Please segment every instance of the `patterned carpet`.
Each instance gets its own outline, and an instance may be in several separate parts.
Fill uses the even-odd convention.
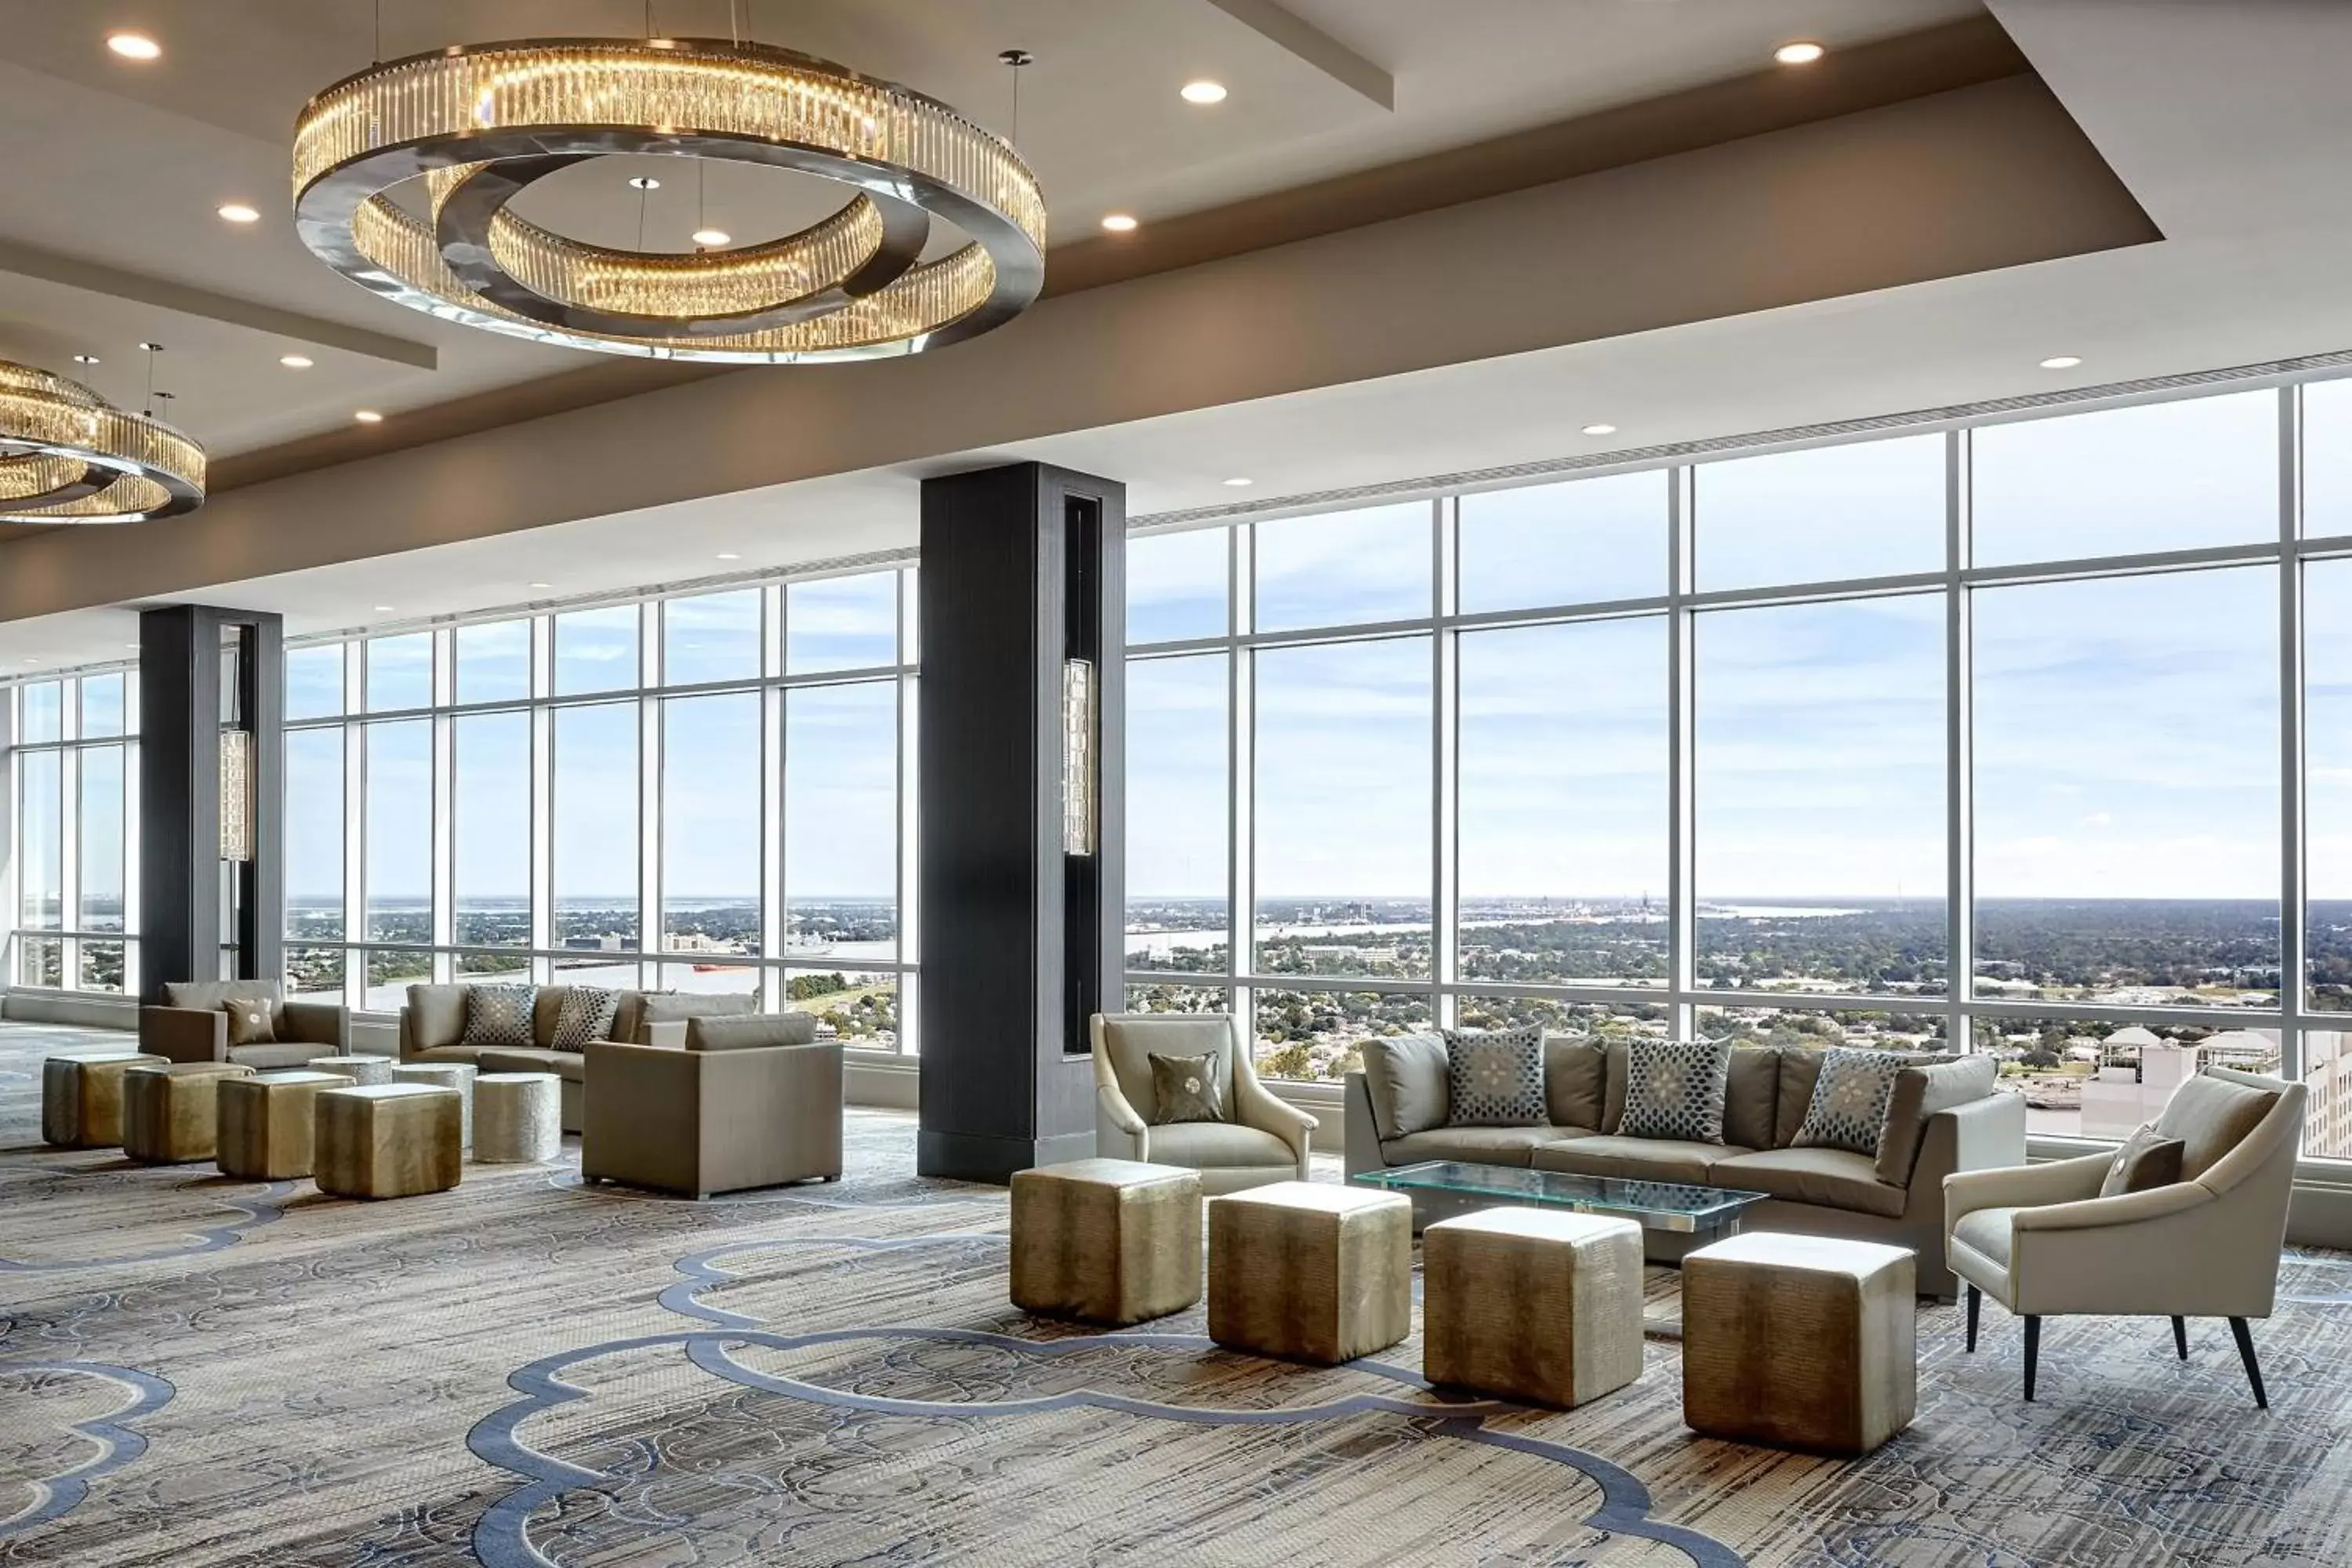
[[[2344,1564],[2352,1559],[2352,1258],[2291,1258],[2281,1313],[2259,1329],[2275,1407],[2254,1411],[2221,1325],[2195,1325],[2191,1363],[2176,1363],[2163,1322],[2073,1321],[2049,1326],[2041,1401],[2020,1403],[2017,1326],[1990,1308],[1984,1349],[1964,1357],[1956,1310],[1922,1314],[1920,1415],[1909,1432],[1866,1461],[1838,1464],[1698,1439],[1681,1426],[1675,1349],[1654,1341],[1640,1384],[1574,1414],[1448,1401],[1420,1384],[1418,1341],[1342,1370],[1310,1370],[1215,1351],[1197,1312],[1108,1336],[1028,1321],[1004,1303],[1004,1194],[913,1177],[911,1118],[856,1112],[845,1182],[698,1205],[577,1184],[575,1151],[561,1167],[469,1167],[457,1192],[372,1205],[322,1199],[308,1183],[264,1186],[37,1144],[38,1058],[119,1037],[0,1025],[0,1564],[1586,1564],[1619,1568],[1806,1564],[2010,1568],[2104,1564]]]

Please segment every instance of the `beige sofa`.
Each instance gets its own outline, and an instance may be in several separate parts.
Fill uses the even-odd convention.
[[[1274,1096],[1256,1077],[1236,1020],[1225,1014],[1094,1015],[1090,1026],[1097,1107],[1097,1155],[1199,1170],[1203,1193],[1213,1196],[1279,1182],[1309,1180],[1308,1145],[1318,1121]],[[1150,1054],[1169,1056],[1223,1055],[1226,1064],[1221,1121],[1152,1125],[1140,1109],[1155,1103]]]
[[[1732,1051],[1723,1144],[1620,1137],[1627,1080],[1626,1047],[1557,1036],[1546,1040],[1547,1100],[1552,1124],[1534,1127],[1441,1127],[1399,1135],[1383,1127],[1364,1072],[1347,1075],[1346,1163],[1349,1173],[1439,1160],[1489,1163],[1583,1174],[1706,1185],[1768,1194],[1743,1215],[1746,1227],[1885,1242],[1916,1252],[1919,1292],[1951,1299],[1958,1286],[1945,1258],[1943,1177],[1955,1172],[2024,1164],[2025,1108],[2021,1098],[1995,1089],[1995,1065],[1989,1057],[1920,1057],[1899,1076],[1885,1136],[1875,1157],[1844,1150],[1791,1146],[1811,1100],[1823,1053],[1801,1047],[1742,1047]],[[1444,1104],[1443,1056],[1396,1053],[1391,1058],[1438,1080],[1407,1087]]]
[[[284,1001],[278,984],[262,980],[165,984],[162,1005],[142,1005],[138,1021],[141,1050],[180,1063],[226,1062],[249,1067],[257,1071],[298,1068],[315,1058],[348,1054],[349,1011],[337,1004]],[[226,1006],[233,1001],[267,1007],[271,1014],[274,1042],[230,1046]]]
[[[562,1126],[566,1132],[581,1132],[584,1125],[583,1092],[587,1058],[584,1052],[554,1049],[551,1044],[566,986],[541,986],[535,996],[532,1047],[463,1045],[468,984],[412,984],[399,1021],[399,1057],[404,1062],[469,1063],[485,1072],[554,1072],[562,1080]],[[610,1034],[612,1042],[682,1047],[688,1021],[697,1016],[740,1016],[756,1012],[757,997],[749,994],[694,994],[623,991]]]
[[[584,1179],[611,1181],[697,1197],[807,1179],[837,1180],[843,1170],[843,1049],[838,1042],[816,1043],[814,1015],[793,1013],[756,1016],[698,1018],[688,1024],[683,1048],[617,1043],[593,1043],[588,1048],[581,1169]]]

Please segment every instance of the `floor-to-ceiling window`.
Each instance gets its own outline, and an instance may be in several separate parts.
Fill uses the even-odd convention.
[[[2039,1134],[2116,1137],[2157,1113],[2183,1071],[2211,1062],[2302,1076],[2312,1088],[2311,1153],[2352,1157],[2352,381],[2032,411],[1954,426],[1262,521],[1222,519],[1139,533],[1129,546],[1129,1005],[1242,1010],[1269,1074],[1328,1079],[1353,1067],[1365,1037],[1428,1026],[1542,1020],[1562,1028],[1989,1051]]]
[[[494,977],[758,994],[765,1007],[816,1013],[822,1033],[869,1049],[912,1049],[910,883],[914,571],[891,566],[296,644],[288,653],[287,963],[289,990],[388,1012],[415,981]]]
[[[13,807],[0,842],[0,889],[13,886],[12,952],[5,980],[19,986],[120,994],[136,992],[138,947],[133,918],[137,867],[137,675],[116,668],[29,681],[0,693],[6,709],[6,769]]]

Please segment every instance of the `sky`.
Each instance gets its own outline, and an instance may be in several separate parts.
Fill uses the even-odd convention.
[[[1972,594],[1975,883],[1986,898],[2265,898],[2279,879],[2278,568],[2258,566],[1981,589]],[[1823,604],[1707,609],[1694,618],[1696,878],[1701,899],[1940,898],[1946,886],[1946,601],[1935,592]],[[1668,694],[1663,616],[1464,633],[1459,640],[1458,858],[1464,898],[1657,894],[1666,879]],[[1259,897],[1427,898],[1430,884],[1433,647],[1423,636],[1258,654],[1253,786]],[[1980,428],[1970,435],[1976,560],[1996,564],[2256,542],[2277,531],[2277,395],[2261,391]],[[1942,569],[1947,438],[1932,434],[1700,464],[1693,480],[1696,585],[1703,592]],[[1464,498],[1457,574],[1465,612],[1605,602],[1664,593],[1670,500],[1662,476],[1643,473]],[[1218,897],[1226,888],[1226,661],[1216,654],[1130,662],[1129,896]],[[1431,508],[1422,504],[1257,525],[1258,621],[1270,630],[1426,616],[1433,593]],[[2352,562],[2313,565],[2306,622],[2314,895],[2352,898]],[[1223,634],[1227,530],[1137,540],[1129,553],[1131,643]],[[2352,421],[2350,382],[2314,404],[2308,506],[2352,532],[2352,447],[2319,433]]]

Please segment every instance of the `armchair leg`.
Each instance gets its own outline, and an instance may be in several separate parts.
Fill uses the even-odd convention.
[[[1972,1352],[1977,1349],[1981,1304],[1981,1290],[1971,1283],[1966,1287],[1966,1352]]]
[[[2189,1358],[2189,1351],[2185,1318],[2174,1315],[2171,1320],[2178,1358],[2185,1363]]]
[[[2026,1402],[2032,1402],[2035,1391],[2041,1323],[2040,1316],[2026,1316],[2023,1320],[2024,1338],[2023,1397]]]
[[[2247,1320],[2233,1316],[2229,1321],[2259,1409],[2268,1410],[2267,1399],[2254,1347],[2252,1343]]]

